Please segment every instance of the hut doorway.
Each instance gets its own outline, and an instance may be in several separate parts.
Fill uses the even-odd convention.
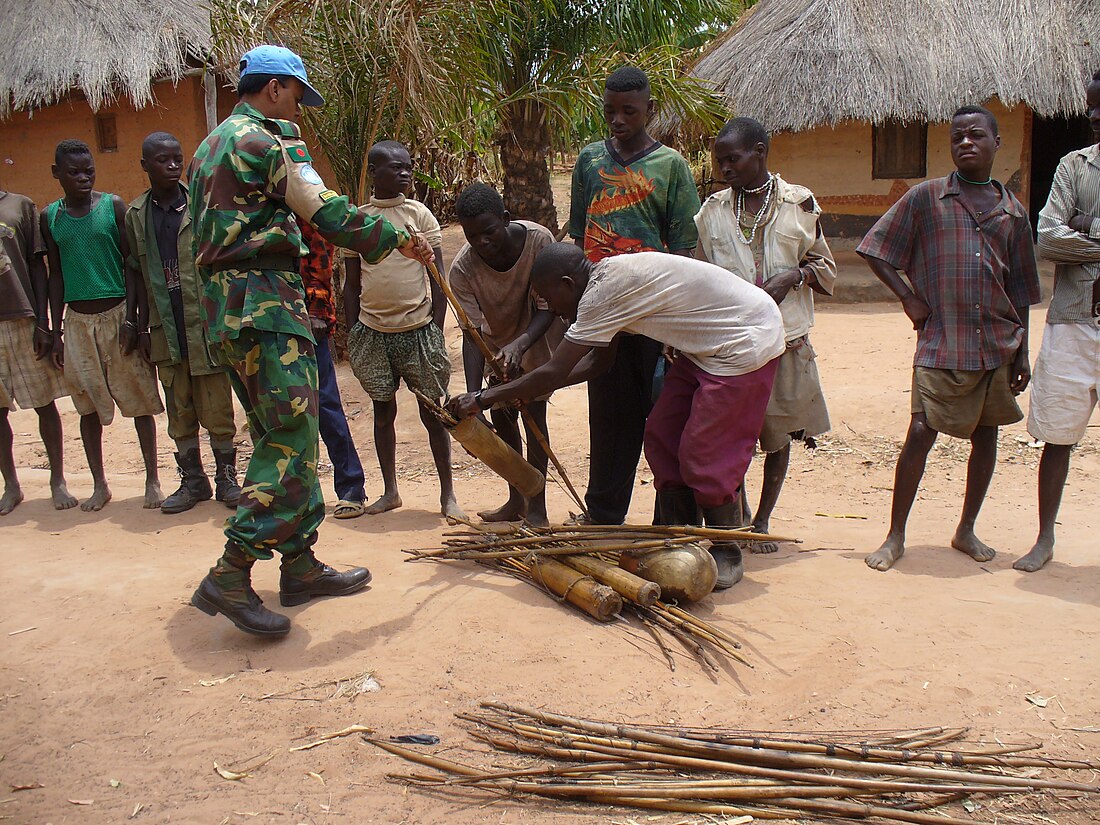
[[[1037,226],[1039,212],[1045,205],[1059,160],[1072,150],[1086,146],[1091,142],[1091,132],[1087,118],[1083,116],[1042,118],[1035,115],[1032,124],[1032,153],[1029,192],[1029,216],[1034,230]]]

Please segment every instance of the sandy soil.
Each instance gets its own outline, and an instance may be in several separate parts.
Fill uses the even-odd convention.
[[[886,304],[823,308],[814,337],[835,428],[813,454],[797,447],[773,531],[803,539],[770,557],[750,557],[743,583],[702,603],[699,612],[744,638],[755,669],[738,668],[714,680],[684,657],[674,674],[631,629],[596,625],[529,587],[470,565],[405,564],[401,549],[435,547],[443,530],[427,444],[408,393],[400,396],[399,451],[404,509],[383,516],[324,523],[318,552],[332,565],[369,564],[375,575],[369,592],[290,609],[295,630],[279,644],[254,640],[188,606],[189,595],[219,552],[225,508],[211,501],[179,517],[144,511],[136,434],[125,419],[106,430],[113,501],[102,513],[54,512],[47,503],[47,475],[33,411],[13,414],[17,455],[28,500],[1,522],[6,574],[0,584],[0,785],[0,818],[17,823],[401,823],[623,823],[631,812],[409,793],[383,777],[404,765],[350,737],[299,753],[287,748],[358,722],[388,735],[428,732],[440,735],[446,748],[469,745],[451,714],[493,697],[603,718],[804,730],[964,724],[985,737],[1044,739],[1051,751],[1080,758],[1100,751],[1100,693],[1094,655],[1100,593],[1095,496],[1100,469],[1098,422],[1075,456],[1061,517],[1057,558],[1044,572],[1028,576],[1010,569],[1034,538],[1037,451],[1020,424],[1003,431],[1001,460],[978,530],[1001,554],[981,566],[948,548],[964,488],[966,445],[946,439],[936,447],[910,527],[910,551],[893,572],[872,573],[861,560],[884,536],[894,458],[906,425],[913,335],[899,310]],[[586,479],[585,393],[578,387],[556,394],[550,417],[551,438],[577,483]],[[368,494],[382,489],[372,450],[370,405],[346,366],[340,370],[346,406],[368,473]],[[504,484],[457,453],[459,502],[470,512],[500,503]],[[70,489],[82,499],[91,493],[72,406],[63,405]],[[1044,821],[1023,807],[1012,822],[1086,823],[1096,814],[1048,805]],[[331,700],[333,681],[372,672],[381,691]],[[225,781],[213,769],[273,753],[275,757],[243,782]],[[648,472],[641,469],[631,516],[644,522],[653,504]],[[256,566],[256,589],[277,606],[277,563]],[[161,464],[166,489],[172,489],[170,448],[161,420]],[[551,517],[561,520],[570,512],[565,494],[550,490]],[[638,822],[684,822],[690,818],[633,816]],[[1025,699],[1030,692],[1053,698],[1043,709]],[[759,460],[748,483],[759,492]],[[459,342],[450,330],[451,353],[457,364]],[[320,684],[287,697],[262,698]]]

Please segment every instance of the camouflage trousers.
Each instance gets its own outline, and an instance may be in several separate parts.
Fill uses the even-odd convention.
[[[257,559],[271,559],[274,551],[291,557],[314,545],[324,514],[324,503],[318,479],[318,370],[313,343],[302,337],[244,327],[236,338],[210,347],[217,361],[229,367],[232,385],[246,412],[254,449],[243,479],[239,506],[226,525],[227,548],[233,544]]]

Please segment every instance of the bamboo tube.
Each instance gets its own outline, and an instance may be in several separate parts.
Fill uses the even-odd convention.
[[[825,769],[862,773],[875,773],[906,777],[951,781],[961,784],[968,779],[988,785],[1034,789],[1069,790],[1093,793],[1100,792],[1100,786],[1054,780],[1045,780],[994,774],[975,774],[945,769],[877,762],[871,763],[848,759],[783,752],[771,752],[736,746],[706,743],[680,737],[657,734],[635,728],[588,721],[495,702],[487,702],[482,706],[538,720],[544,723],[602,735],[608,735],[659,746],[670,746],[678,750],[704,754],[719,761],[738,760],[752,764],[762,763],[770,767]]]
[[[425,265],[431,275],[440,287],[455,313],[462,331],[473,341],[496,376],[502,380],[506,378],[498,360],[486,343],[478,330],[473,324],[445,278],[441,274],[433,261],[429,261]],[[526,429],[534,435],[536,440],[555,468],[561,481],[574,501],[586,515],[587,513],[584,500],[576,491],[565,469],[551,448],[548,440],[526,407],[520,407]],[[406,227],[410,233],[414,232],[413,227]]]
[[[571,555],[560,559],[567,565],[614,589],[617,593],[633,602],[648,607],[660,600],[661,592],[660,586],[654,582],[647,581],[615,566],[593,557],[581,555]]]
[[[485,464],[528,498],[534,497],[545,489],[545,477],[522,457],[479,420],[471,417],[463,419],[453,426],[448,428],[452,436],[456,440],[469,452]]]
[[[530,561],[531,576],[534,580],[599,621],[606,622],[614,618],[622,610],[622,599],[613,589],[559,562],[548,559],[535,558]]]

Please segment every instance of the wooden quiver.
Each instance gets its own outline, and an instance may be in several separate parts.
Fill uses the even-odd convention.
[[[611,621],[621,611],[623,604],[620,596],[614,589],[597,581],[592,577],[554,559],[545,557],[534,556],[530,562],[532,578],[554,594],[584,611],[597,620],[603,622]]]
[[[533,498],[545,489],[545,477],[476,417],[463,418],[453,426],[446,425],[452,437],[462,445],[464,449],[491,469],[519,491],[527,498]]]
[[[620,554],[619,567],[642,578],[659,584],[664,601],[695,602],[712,592],[717,580],[717,566],[711,553],[698,544],[691,543],[655,550],[644,550],[634,553],[628,550]]]

